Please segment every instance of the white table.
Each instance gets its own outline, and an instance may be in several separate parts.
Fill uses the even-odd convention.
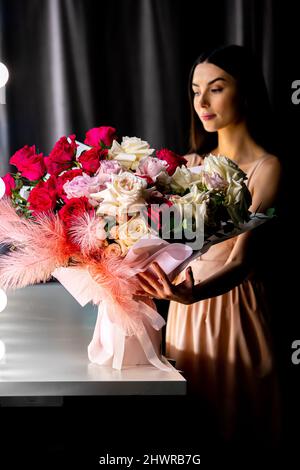
[[[170,372],[163,372],[150,365],[124,368],[120,371],[90,363],[87,356],[87,346],[91,339],[97,312],[96,307],[90,304],[83,308],[77,302],[59,283],[50,283],[27,287],[8,294],[8,307],[0,314],[0,339],[5,343],[6,355],[0,362],[0,397],[54,397],[96,395],[184,395],[186,391],[186,381],[175,368]]]

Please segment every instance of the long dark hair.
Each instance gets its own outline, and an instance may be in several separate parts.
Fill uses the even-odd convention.
[[[192,81],[195,68],[198,64],[206,62],[211,63],[219,67],[236,79],[241,108],[249,133],[256,143],[260,145],[267,151],[272,152],[275,147],[272,143],[271,135],[272,121],[272,114],[271,107],[265,82],[261,68],[256,59],[246,47],[237,45],[227,45],[205,51],[197,58],[192,67],[189,78],[189,96],[191,112],[190,147],[190,151],[202,154],[212,151],[217,145],[217,132],[206,132],[194,109],[193,100]]]

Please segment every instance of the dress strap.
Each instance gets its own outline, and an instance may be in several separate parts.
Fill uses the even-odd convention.
[[[256,161],[250,169],[247,174],[247,186],[249,186],[250,181],[253,177],[253,176],[258,170],[261,166],[263,162],[267,159],[271,157],[271,155],[269,155],[266,153],[265,153]]]

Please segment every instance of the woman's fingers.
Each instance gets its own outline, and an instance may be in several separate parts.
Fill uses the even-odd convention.
[[[164,271],[161,268],[158,263],[154,262],[151,265],[151,267],[156,274],[157,274],[158,278],[164,286],[166,288],[170,289],[172,285],[168,277]]]
[[[165,273],[160,267],[157,263],[152,263],[151,267],[155,275],[148,271],[141,272],[137,274],[140,285],[147,293],[153,297],[167,299],[172,293],[172,285],[169,279]]]
[[[144,291],[152,296],[156,296],[156,291],[151,284],[148,283],[146,279],[143,279],[138,273],[138,278],[140,286]]]

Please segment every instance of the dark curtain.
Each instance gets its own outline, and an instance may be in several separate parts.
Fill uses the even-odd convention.
[[[0,4],[2,21],[2,60],[10,70],[10,78],[6,92],[9,146],[5,157],[26,143],[31,144],[36,143],[39,149],[47,154],[59,136],[75,132],[79,140],[84,138],[84,132],[91,127],[102,125],[116,126],[119,135],[138,136],[149,141],[152,147],[168,146],[181,153],[187,149],[187,80],[189,67],[200,50],[211,41],[210,24],[204,19],[213,17],[214,9],[206,2],[190,2],[158,0],[112,0],[105,2],[94,0],[2,0]],[[223,4],[214,25],[214,41],[222,42],[224,35]]]
[[[185,0],[112,0],[105,2],[97,0],[0,0],[1,35],[0,40],[0,58],[10,69],[10,79],[6,87],[6,105],[1,105],[1,150],[2,164],[6,163],[10,155],[22,145],[35,143],[46,155],[60,136],[75,132],[79,141],[83,140],[85,131],[91,127],[102,125],[116,126],[119,136],[127,135],[140,137],[149,141],[152,147],[169,147],[181,154],[188,150],[189,113],[187,95],[187,83],[189,70],[194,60],[205,47],[226,43],[247,44],[262,60],[269,90],[274,106],[280,106],[283,95],[289,105],[290,82],[282,89],[284,75],[281,69],[285,59],[279,55],[278,33],[282,26],[284,6],[268,0],[262,1],[231,0],[214,2]],[[283,28],[283,44],[290,40],[286,35],[287,28]]]

